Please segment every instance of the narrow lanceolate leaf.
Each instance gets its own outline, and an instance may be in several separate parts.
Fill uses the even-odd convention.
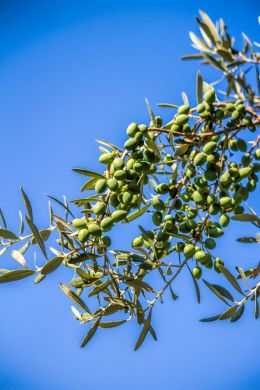
[[[199,12],[204,23],[208,28],[211,33],[212,37],[213,37],[215,42],[213,43],[216,43],[220,41],[220,36],[219,38],[218,32],[216,28],[216,27],[213,22],[208,15],[204,12],[200,10]]]
[[[230,321],[233,322],[235,322],[239,320],[243,314],[245,306],[246,305],[242,304],[232,317]]]
[[[20,187],[21,191],[21,192],[24,203],[29,217],[32,222],[33,220],[33,214],[31,205],[29,200],[27,196],[22,187],[21,188]]]
[[[44,242],[47,241],[51,233],[51,230],[49,229],[44,229],[40,231],[39,232],[41,238]],[[33,245],[37,244],[37,241],[35,237],[33,237],[31,241],[31,242]]]
[[[0,237],[5,239],[12,240],[18,240],[18,237],[12,232],[6,229],[0,229]]]
[[[215,315],[217,316],[208,317],[210,318],[201,319],[200,322],[212,322],[218,320],[220,315]]]
[[[237,310],[237,306],[232,306],[219,316],[219,320],[225,320],[230,318],[235,314]]]
[[[254,313],[255,319],[258,319],[259,317],[259,307],[258,294],[257,290],[259,289],[256,289],[255,292],[255,304]]]
[[[238,242],[247,243],[255,243],[259,242],[259,240],[253,237],[241,237],[243,238],[238,238],[237,240]]]
[[[234,302],[234,299],[230,292],[225,288],[221,286],[214,284],[212,284],[213,287],[217,290],[218,290],[221,295],[226,298]]]
[[[188,268],[192,278],[194,284],[197,300],[199,304],[200,302],[200,292],[197,280],[194,277],[190,269],[191,268]]]
[[[156,123],[155,116],[147,99],[146,97],[145,99],[149,113],[151,121],[153,121],[154,125]]]
[[[73,171],[82,175],[89,176],[89,177],[104,178],[104,176],[100,174],[99,173],[84,169],[78,168],[73,168]]]
[[[4,283],[9,282],[20,280],[34,274],[36,272],[32,270],[14,270],[6,273],[1,276],[0,277],[0,283]]]
[[[29,227],[32,232],[32,233],[40,248],[46,259],[47,257],[47,255],[43,240],[37,228],[31,220],[26,216],[27,217],[25,217]]]
[[[243,279],[249,290],[250,290],[251,287],[250,286],[248,280],[244,271],[241,267],[237,267],[238,272],[239,270],[240,275]]]
[[[101,322],[99,323],[99,327],[104,328],[111,328],[119,326],[125,323],[126,323],[127,320],[120,320],[122,321],[117,321]]]
[[[60,283],[60,287],[64,294],[71,300],[75,303],[81,308],[89,313],[90,313],[90,311],[89,309],[82,299],[71,290],[65,285],[62,283]]]
[[[96,287],[90,292],[88,296],[90,297],[95,295],[101,292],[106,289],[110,284],[111,286],[112,281],[111,280],[107,280]]]
[[[96,139],[96,143],[97,141],[98,143],[106,146],[114,150],[114,151],[118,151],[122,152],[122,150],[116,146],[111,143],[109,143],[109,142],[98,139]]]
[[[23,212],[19,211],[20,224],[19,235],[21,236],[23,234],[24,230],[24,225],[22,213]]]
[[[42,275],[46,275],[51,273],[55,271],[61,264],[63,260],[63,257],[55,257],[47,262],[41,269],[41,271],[40,271]]]
[[[190,146],[189,144],[184,144],[177,148],[174,155],[174,157],[178,157],[181,156],[186,153],[186,152]]]
[[[236,279],[231,273],[231,272],[221,265],[220,265],[219,269],[226,278],[232,285],[237,291],[243,295],[245,295],[244,294],[241,288]]]
[[[181,93],[183,101],[185,105],[189,106],[189,102],[187,94],[184,92]]]
[[[35,277],[34,282],[35,284],[39,283],[47,276],[40,273]]]
[[[203,81],[202,76],[200,72],[201,71],[198,71],[197,76],[197,81],[196,79],[197,83],[196,88],[197,98],[197,102],[200,103],[202,102],[203,92]]]
[[[56,202],[57,203],[64,208],[67,213],[68,213],[73,217],[74,217],[73,213],[70,210],[67,205],[63,203],[59,200],[53,196],[46,194],[48,197],[49,198]]]
[[[80,191],[82,192],[86,190],[93,190],[95,187],[96,182],[100,179],[96,177],[89,179],[81,188]]]
[[[130,222],[134,220],[142,215],[147,211],[150,206],[150,203],[148,204],[139,210],[136,211],[126,217],[125,220],[121,221],[123,223]]]
[[[199,38],[192,32],[189,33],[190,38],[193,43],[194,47],[198,50],[202,52],[207,52],[211,51],[209,47],[206,44],[206,43]]]
[[[232,215],[232,220],[244,222],[258,222],[259,224],[260,220],[256,215],[250,214],[237,214],[233,216]]]
[[[166,103],[158,103],[157,105],[161,107],[170,108],[178,108],[179,106],[174,104]]]
[[[139,289],[143,289],[147,291],[156,293],[156,292],[152,287],[142,280],[138,279],[133,279],[135,280],[125,281],[129,286]]]
[[[24,257],[21,253],[21,252],[17,250],[13,250],[11,253],[11,255],[14,259],[15,260],[25,268],[28,268]]]
[[[150,309],[148,316],[144,323],[143,328],[137,341],[134,350],[136,351],[142,344],[145,339],[146,336],[149,330],[150,326],[152,313],[152,309]]]
[[[221,63],[222,62],[217,60],[212,56],[208,54],[204,53],[203,52],[203,56],[209,63],[210,64],[217,69],[225,72],[226,70],[227,72],[227,69],[225,65]]]
[[[3,213],[1,209],[0,210],[0,219],[5,229],[7,228],[7,226]]]
[[[226,300],[224,296],[220,293],[218,289],[216,289],[213,285],[206,281],[207,280],[202,279],[203,281],[210,290],[220,299],[229,306],[231,305],[226,301]]]
[[[101,318],[100,316],[91,327],[88,333],[83,340],[81,346],[82,348],[86,346],[86,345],[94,335],[99,325]]]

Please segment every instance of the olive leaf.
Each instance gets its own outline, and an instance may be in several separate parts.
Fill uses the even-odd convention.
[[[0,229],[0,237],[3,238],[10,240],[17,240],[19,239],[14,233],[9,230],[5,229]]]
[[[81,346],[81,348],[85,347],[86,345],[94,335],[99,325],[101,319],[101,315],[94,323],[91,327],[89,331],[83,340]]]
[[[4,283],[9,282],[20,280],[29,276],[33,275],[36,272],[32,270],[28,270],[24,269],[25,270],[15,270],[4,273],[1,277],[0,275],[0,283]]]
[[[34,237],[40,248],[45,257],[46,259],[47,257],[47,255],[44,243],[39,231],[32,221],[26,216],[25,216],[27,223],[29,227],[32,232]]]
[[[64,259],[63,257],[56,257],[50,260],[42,267],[40,271],[42,275],[46,275],[51,273],[55,271],[61,264]]]
[[[31,204],[27,196],[22,187],[20,188],[23,200],[29,217],[32,222],[33,220],[33,214]]]
[[[135,351],[141,346],[145,339],[149,330],[151,321],[152,313],[152,309],[150,309],[148,316],[144,323],[143,328],[137,341],[134,349]]]

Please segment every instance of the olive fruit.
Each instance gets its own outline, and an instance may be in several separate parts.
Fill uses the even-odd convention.
[[[165,208],[165,204],[164,203],[161,199],[157,198],[153,198],[151,203],[152,203],[153,208],[156,210],[163,210]]]
[[[135,135],[138,131],[138,127],[137,123],[133,122],[127,127],[127,128],[126,132],[129,137],[134,137]]]
[[[194,278],[199,279],[201,278],[202,273],[202,269],[199,267],[194,267],[192,271],[192,273],[194,277]]]
[[[94,214],[98,215],[102,215],[105,212],[106,208],[106,204],[103,202],[98,202],[93,206],[93,210],[92,208]]]
[[[205,154],[201,152],[197,154],[194,159],[194,164],[199,166],[203,165],[206,161],[207,157],[206,154]]]
[[[178,125],[183,125],[187,123],[189,119],[188,115],[184,114],[179,114],[181,115],[177,115],[175,118],[175,124]]]
[[[214,102],[216,97],[215,92],[213,89],[211,89],[205,93],[204,96],[205,101],[210,104]]]
[[[179,107],[178,110],[178,114],[188,114],[190,112],[190,108],[189,105],[183,105]]]
[[[132,247],[141,247],[143,244],[143,240],[142,236],[140,236],[136,238],[132,241]]]
[[[212,238],[208,238],[205,240],[205,244],[206,248],[211,249],[211,250],[215,248],[216,247],[216,243],[214,239]]]
[[[116,191],[118,188],[118,182],[115,178],[111,178],[107,180],[107,184],[108,188],[112,191]]]
[[[195,252],[195,246],[192,244],[186,244],[184,247],[184,254],[186,258],[189,258],[193,256]]]
[[[95,191],[98,193],[102,193],[106,190],[107,186],[107,181],[104,179],[100,179],[96,182],[95,187]]]
[[[110,217],[105,217],[105,219],[104,217],[100,223],[100,226],[102,230],[103,231],[107,231],[111,229],[113,225],[113,221],[114,222],[112,218]]]
[[[111,217],[113,221],[113,222],[117,222],[121,221],[126,218],[127,212],[128,211],[122,210],[117,210],[112,213]]]
[[[86,221],[83,219],[75,218],[77,219],[73,219],[72,222],[73,226],[77,229],[82,229],[86,227]]]
[[[99,158],[99,162],[106,164],[108,164],[112,162],[114,158],[114,154],[112,153],[106,153],[102,154]]]
[[[103,235],[102,237],[101,235],[101,240],[102,244],[106,247],[109,247],[111,244],[111,240],[109,236]]]
[[[85,229],[81,229],[78,234],[78,238],[80,242],[81,241],[83,243],[87,241],[89,236],[89,232],[88,229],[84,228]]]
[[[91,223],[88,225],[88,229],[89,233],[93,235],[93,236],[97,236],[100,235],[101,231],[101,229],[97,224]]]

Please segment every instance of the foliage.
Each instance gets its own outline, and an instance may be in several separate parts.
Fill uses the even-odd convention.
[[[194,284],[198,300],[200,301],[199,281],[205,267],[221,274],[242,298],[237,302],[226,288],[203,280],[209,289],[228,306],[227,310],[216,316],[201,321],[209,321],[230,319],[232,323],[240,318],[248,301],[254,301],[256,319],[259,314],[258,298],[260,290],[260,281],[251,288],[247,278],[258,279],[260,266],[244,271],[237,266],[238,277],[234,276],[224,265],[223,261],[211,253],[230,220],[248,221],[260,228],[260,220],[254,212],[246,213],[243,203],[256,188],[258,181],[260,151],[258,147],[260,136],[254,134],[260,123],[259,108],[259,72],[260,54],[255,51],[259,44],[252,44],[248,37],[243,33],[244,44],[241,50],[236,49],[222,18],[215,25],[205,13],[201,12],[197,21],[201,36],[190,33],[192,44],[199,54],[187,55],[184,59],[201,59],[203,64],[211,66],[221,72],[220,80],[212,84],[206,83],[198,71],[196,89],[197,105],[191,108],[187,95],[182,93],[183,102],[181,106],[163,103],[158,105],[173,110],[172,120],[165,124],[160,116],[156,116],[147,101],[151,123],[147,125],[133,122],[127,128],[127,138],[122,149],[108,142],[99,140],[101,155],[99,159],[106,171],[97,173],[79,167],[73,170],[87,179],[80,192],[90,191],[89,195],[68,202],[49,196],[50,226],[42,230],[37,229],[30,201],[22,188],[21,190],[26,212],[25,219],[20,211],[20,233],[14,233],[8,229],[4,216],[1,211],[1,255],[9,250],[20,268],[15,270],[0,269],[0,283],[10,282],[34,275],[34,282],[38,283],[61,266],[71,268],[72,278],[69,285],[60,284],[61,291],[73,302],[72,313],[81,324],[90,323],[90,328],[81,345],[85,346],[99,328],[109,328],[119,326],[135,318],[141,327],[141,332],[135,346],[137,350],[149,333],[156,341],[156,335],[151,323],[155,302],[162,301],[165,291],[170,290],[173,300],[178,299],[171,286],[183,269],[188,268]],[[114,226],[141,218],[145,214],[149,214],[151,218],[149,227],[139,226],[139,231],[132,241],[132,251],[111,249],[111,240],[108,233]],[[151,273],[158,273],[163,286],[158,291],[146,281]],[[29,249],[34,247],[35,267],[28,269],[26,257]],[[53,202],[62,207],[65,215],[54,214]],[[254,71],[257,79],[257,89],[253,88],[249,81]],[[247,237],[238,239],[242,242],[258,242],[258,238]],[[46,260],[44,266],[38,266],[38,256]],[[55,242],[55,247],[47,248],[47,242]],[[241,288],[239,279],[244,280],[245,286]],[[79,216],[74,216],[75,205]],[[216,84],[222,88],[216,93]]]

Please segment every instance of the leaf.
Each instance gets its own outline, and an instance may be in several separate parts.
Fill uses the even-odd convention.
[[[230,300],[234,302],[234,299],[230,292],[225,288],[221,286],[214,284],[212,284],[213,287],[217,290],[218,290],[221,295]]]
[[[55,271],[61,264],[63,260],[63,257],[56,257],[50,260],[42,267],[40,271],[42,275],[46,275],[51,273]]]
[[[243,238],[238,238],[237,240],[238,242],[247,243],[255,243],[259,242],[256,238],[252,237],[241,237]]]
[[[150,326],[152,313],[152,309],[150,309],[149,314],[146,320],[145,320],[143,328],[137,341],[134,350],[136,351],[142,344],[145,339],[146,336],[149,330]]]
[[[243,303],[232,317],[231,320],[232,323],[235,322],[240,319],[244,311],[245,306],[244,305]]]
[[[198,54],[192,54],[190,55],[186,55],[181,57],[182,60],[190,60],[197,59],[201,59],[203,58],[202,55]]]
[[[117,321],[105,322],[101,322],[99,323],[99,327],[104,328],[111,328],[119,326],[125,323],[128,320],[120,320],[122,321]]]
[[[0,283],[10,282],[20,280],[34,274],[36,272],[32,270],[14,270],[6,273],[1,276],[0,277]]]
[[[200,51],[203,52],[209,52],[210,50],[210,49],[206,44],[206,43],[199,38],[192,32],[189,33],[190,38],[193,43],[195,48]]]
[[[191,274],[195,289],[197,300],[200,305],[200,292],[197,280],[196,280],[191,271],[190,268],[188,268],[190,273]]]
[[[184,144],[179,147],[178,148],[175,152],[174,157],[178,157],[184,155],[190,146],[189,144]]]
[[[104,176],[100,174],[99,173],[84,169],[77,168],[73,168],[72,170],[82,175],[88,176],[91,177],[101,178],[104,179]]]
[[[149,149],[154,152],[155,155],[159,158],[161,158],[160,153],[160,152],[157,146],[152,140],[148,139],[145,142],[146,145],[148,149]]]
[[[250,214],[237,214],[233,216],[232,215],[231,219],[236,221],[249,222],[258,222],[259,224],[260,220],[256,215]]]
[[[227,71],[227,69],[225,65],[221,63],[222,62],[217,60],[212,56],[208,54],[204,53],[203,52],[203,56],[209,63],[211,65],[217,69],[225,72]]]
[[[40,273],[35,277],[34,282],[36,284],[42,281],[46,276]]]
[[[207,280],[202,279],[203,281],[210,290],[220,299],[229,306],[230,306],[230,305],[226,300],[224,296],[212,285],[206,281]]]
[[[70,202],[76,204],[77,206],[81,206],[85,204],[93,201],[97,201],[99,197],[99,195],[94,195],[86,198],[76,199],[70,200]]]
[[[93,190],[95,187],[96,182],[100,179],[96,177],[95,177],[89,180],[81,187],[80,192],[82,192],[86,190]]]
[[[7,228],[7,225],[2,211],[0,207],[0,218],[5,229]]]
[[[27,196],[22,187],[20,188],[23,200],[29,217],[32,222],[33,220],[33,214],[31,205],[29,200]]]
[[[80,268],[77,268],[76,271],[80,277],[81,276],[85,281],[89,282],[93,282],[103,277],[103,273],[102,272],[98,272],[94,273],[95,272],[89,273],[86,272]]]
[[[241,288],[236,279],[231,273],[231,272],[224,267],[225,266],[220,265],[219,268],[222,273],[226,278],[232,285],[237,291],[243,295],[244,295],[243,290],[242,292]]]
[[[28,268],[25,260],[23,255],[17,250],[13,250],[11,253],[11,255],[14,259],[15,260],[25,268]]]
[[[161,107],[170,108],[176,108],[177,110],[178,106],[178,105],[166,103],[158,103],[157,105]]]
[[[41,238],[44,242],[47,241],[51,233],[51,230],[49,229],[44,229],[40,231],[39,232]],[[31,241],[31,242],[33,245],[37,244],[37,241],[35,237],[33,237]]]
[[[23,212],[19,211],[20,224],[20,228],[19,235],[21,236],[23,234],[24,230],[24,226],[22,213]]]
[[[200,72],[201,71],[198,71],[197,76],[196,82],[196,86],[197,100],[198,104],[202,102],[203,92],[203,81],[202,76]]]
[[[173,300],[177,300],[178,298],[178,297],[174,292],[172,289],[171,285],[170,287],[170,289],[171,295]]]
[[[151,121],[155,124],[156,123],[155,116],[147,99],[146,97],[145,99],[149,113]]]
[[[0,237],[3,238],[10,240],[17,240],[19,239],[15,234],[10,231],[6,229],[0,229]]]
[[[81,348],[85,347],[86,345],[94,335],[99,325],[101,318],[101,316],[100,316],[91,327],[88,333],[83,340],[81,346]]]
[[[212,322],[218,320],[220,315],[217,315],[215,316],[203,319],[200,320],[200,322]]]
[[[60,283],[60,287],[64,294],[71,300],[75,303],[81,308],[87,312],[90,313],[90,311],[89,309],[82,299],[71,290],[65,285],[62,283]]]
[[[67,205],[64,205],[61,201],[54,197],[50,195],[46,194],[48,198],[49,198],[53,200],[65,209],[67,213],[68,212],[72,217],[74,217],[73,213],[70,210]]]
[[[255,293],[255,302],[254,315],[255,319],[258,319],[259,317],[259,308],[258,293],[258,288],[256,288]]]
[[[216,27],[208,15],[204,12],[200,10],[199,9],[199,13],[203,21],[208,28],[211,33],[213,38],[214,38],[215,44],[218,42],[220,42],[220,38],[217,31]]]
[[[140,289],[145,289],[147,291],[156,293],[156,292],[152,287],[142,280],[138,279],[133,279],[135,280],[127,280],[125,281],[129,286]]]
[[[96,287],[88,294],[88,298],[89,297],[93,296],[101,292],[106,289],[110,284],[111,286],[112,281],[111,280],[107,280]]]
[[[249,290],[250,290],[250,286],[245,273],[243,269],[241,267],[237,267],[237,269],[240,275],[243,279]]]
[[[189,101],[186,93],[184,92],[181,93],[181,94],[183,101],[185,105],[189,106]]]
[[[237,310],[237,306],[233,306],[231,307],[224,312],[219,316],[219,320],[225,320],[230,318],[235,314]]]
[[[110,148],[115,151],[119,151],[121,152],[123,151],[116,146],[106,141],[100,140],[101,139],[96,139],[96,143],[97,141],[98,143],[106,146]]]
[[[139,210],[136,211],[126,217],[125,220],[121,221],[121,223],[131,222],[132,221],[136,219],[142,215],[147,211],[150,206],[150,203],[148,204]]]
[[[41,250],[45,257],[46,259],[47,257],[47,255],[43,240],[42,239],[40,234],[37,228],[31,220],[26,216],[25,216],[27,223],[35,238]]]

